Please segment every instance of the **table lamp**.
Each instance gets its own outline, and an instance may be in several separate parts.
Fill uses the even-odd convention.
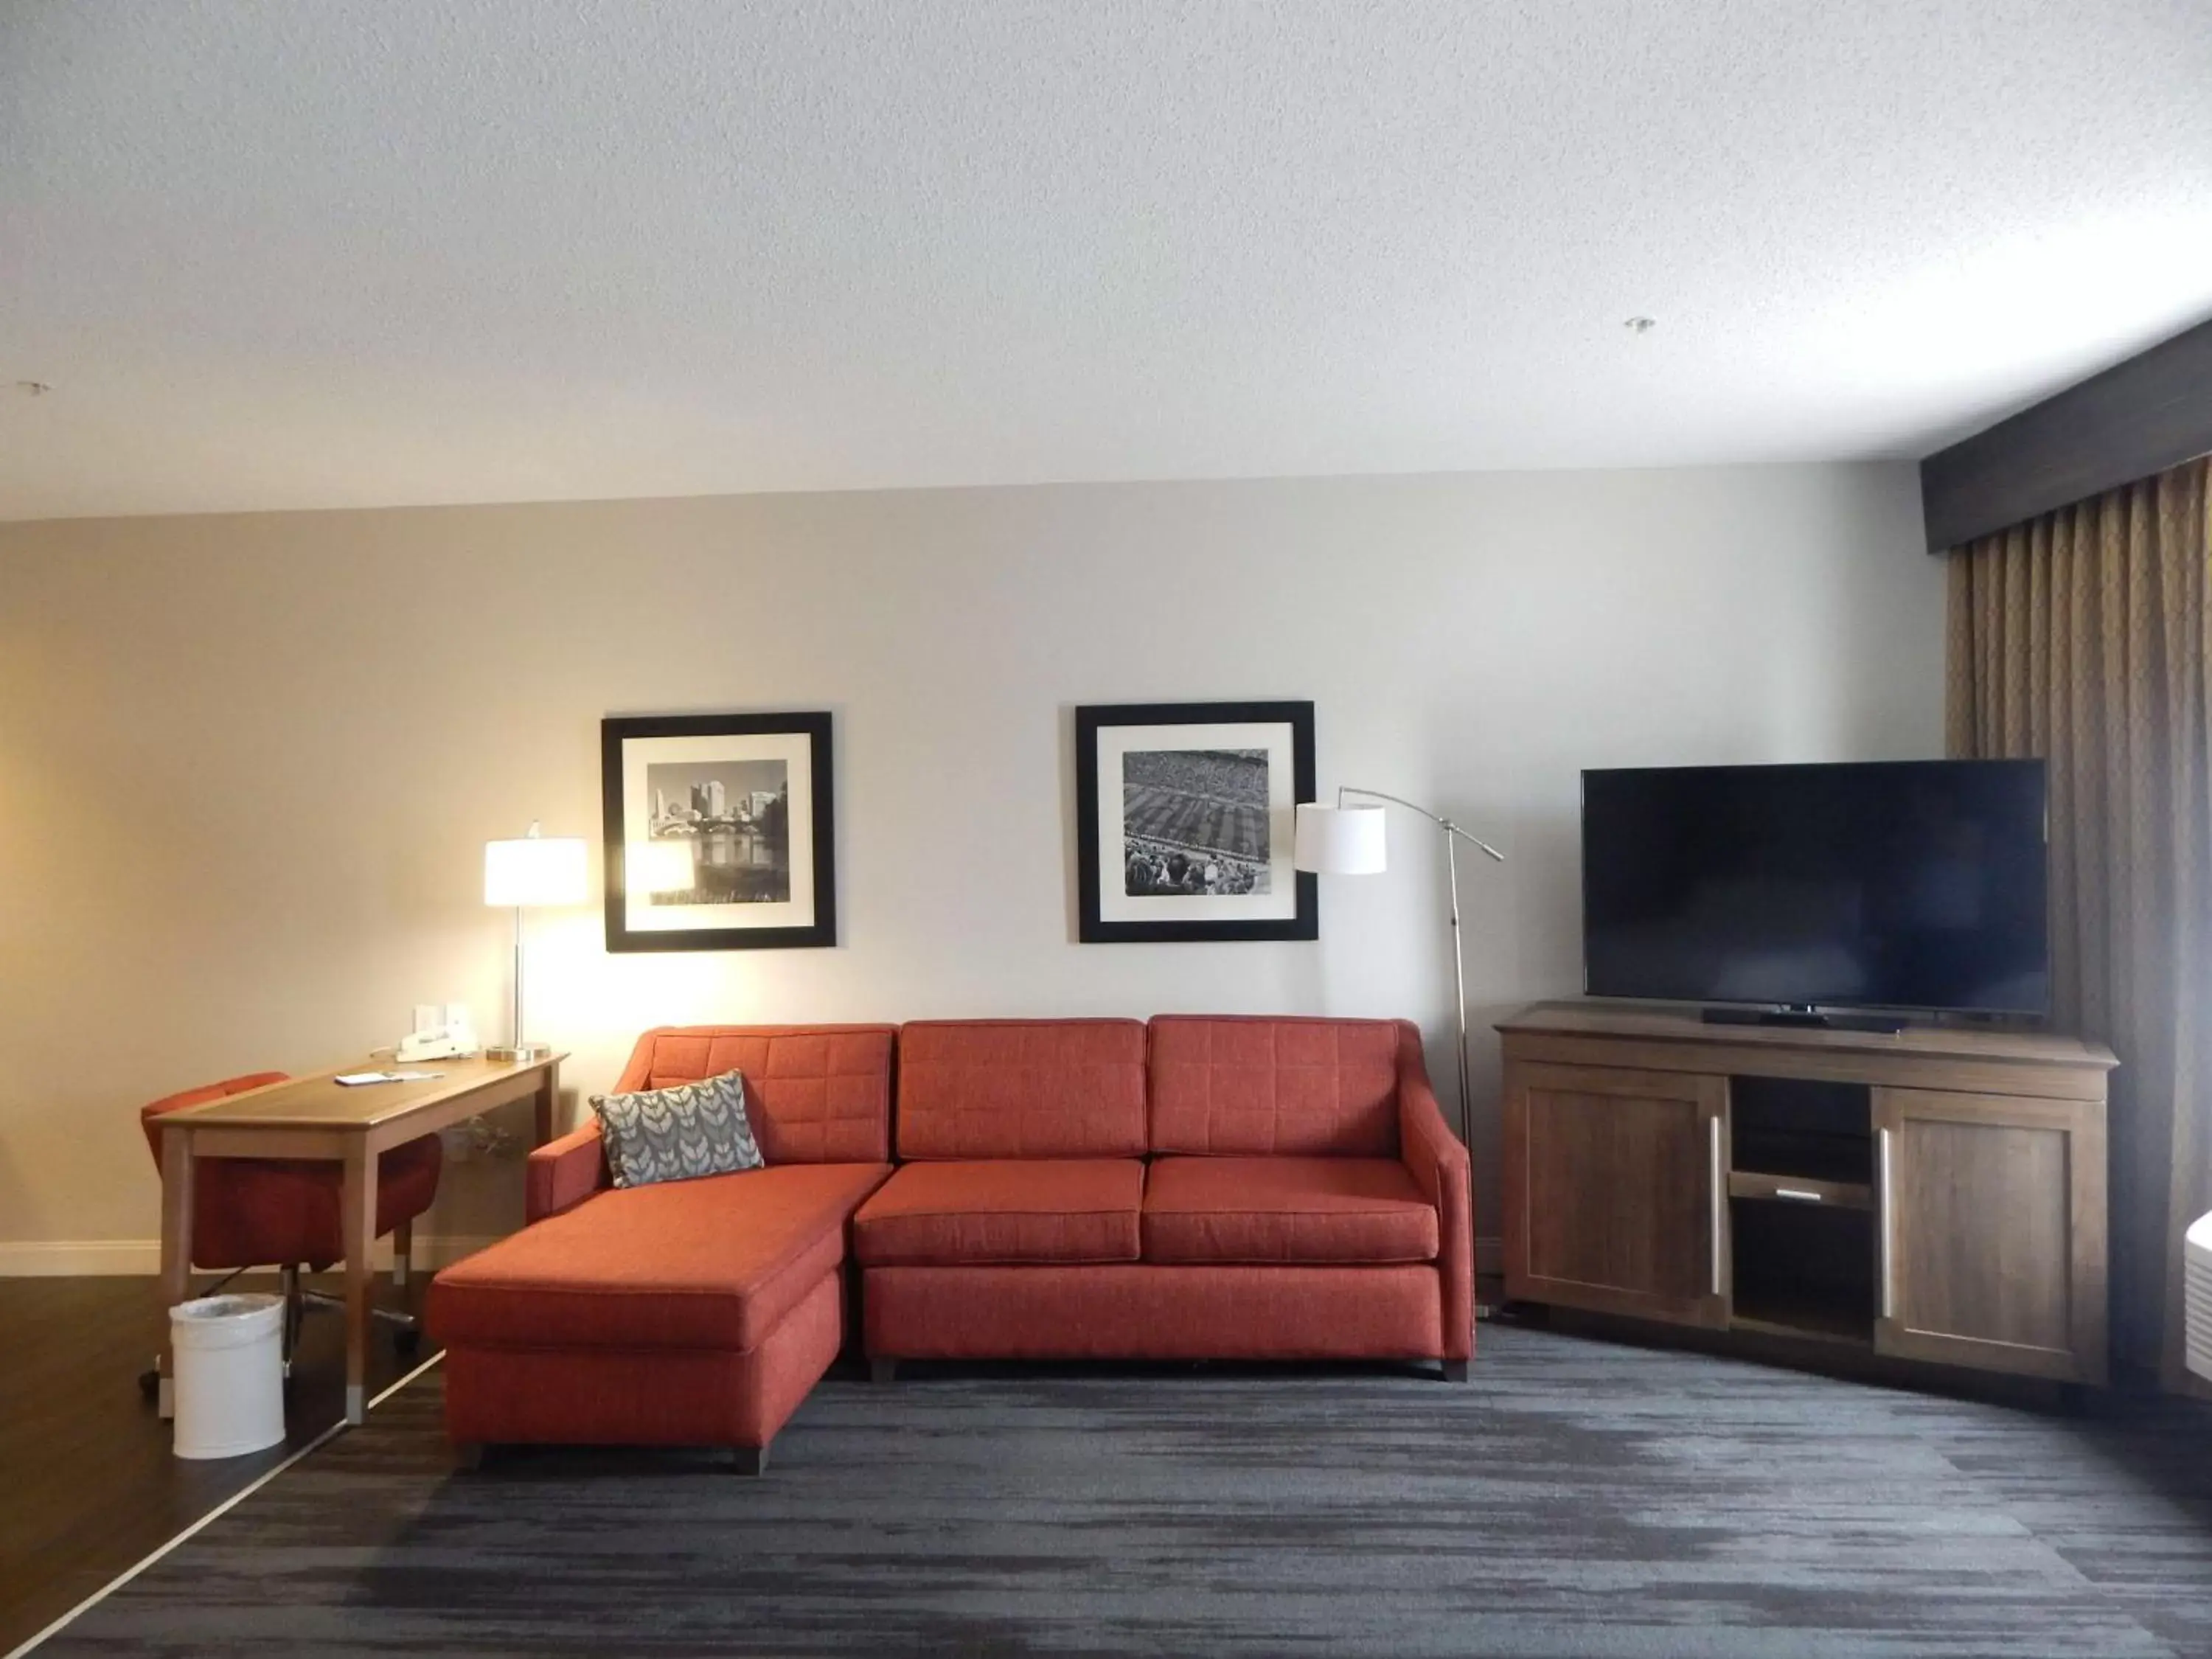
[[[484,896],[487,906],[514,909],[511,1044],[485,1048],[487,1059],[528,1063],[549,1057],[551,1046],[525,1041],[524,1030],[525,908],[528,908],[580,904],[587,893],[586,847],[582,838],[543,837],[538,823],[533,820],[525,838],[489,841],[485,844]]]
[[[1468,1044],[1464,970],[1455,855],[1456,842],[1464,840],[1496,861],[1504,862],[1502,853],[1449,820],[1394,794],[1347,786],[1339,787],[1337,804],[1300,803],[1296,809],[1293,864],[1297,870],[1325,874],[1374,874],[1387,869],[1385,809],[1381,805],[1346,805],[1345,796],[1357,795],[1402,806],[1429,820],[1443,832],[1447,853],[1450,925],[1455,958],[1457,1047],[1460,1087],[1459,1132],[1462,1143],[1468,1141],[1472,1080]]]

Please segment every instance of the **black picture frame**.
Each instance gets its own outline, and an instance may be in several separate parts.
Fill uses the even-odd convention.
[[[829,947],[836,945],[836,895],[831,714],[817,712],[607,717],[601,723],[605,945],[611,953]],[[803,738],[808,758],[811,823],[786,823],[787,848],[798,846],[802,834],[811,854],[811,922],[793,926],[635,928],[629,922],[627,850],[630,844],[624,804],[625,749],[630,744],[666,738],[765,737]]]
[[[1158,943],[1214,941],[1311,940],[1318,938],[1318,884],[1315,874],[1295,872],[1295,912],[1289,916],[1160,920],[1116,919],[1102,914],[1100,734],[1116,727],[1192,725],[1289,727],[1293,805],[1316,799],[1315,705],[1308,701],[1262,702],[1086,705],[1074,709],[1079,941],[1083,943]],[[1114,867],[1121,868],[1118,849]]]

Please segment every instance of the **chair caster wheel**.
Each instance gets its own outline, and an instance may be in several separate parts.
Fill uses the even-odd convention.
[[[139,1391],[145,1399],[151,1401],[158,1396],[161,1378],[158,1368],[150,1368],[139,1374],[137,1380]]]

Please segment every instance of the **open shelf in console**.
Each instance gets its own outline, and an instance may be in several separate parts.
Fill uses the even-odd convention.
[[[1862,1083],[1735,1075],[1729,1082],[1732,1324],[1764,1332],[1863,1345],[1872,1342],[1875,1310],[1872,1091]]]
[[[1767,1176],[1802,1178],[1807,1182],[1869,1189],[1874,1162],[1870,1089],[1863,1084],[1738,1075],[1730,1079],[1731,1170]]]
[[[1731,1203],[1732,1280],[1731,1325],[1774,1334],[1865,1345],[1872,1343],[1875,1306],[1873,1216],[1868,1208],[1824,1207],[1768,1199],[1736,1199]]]

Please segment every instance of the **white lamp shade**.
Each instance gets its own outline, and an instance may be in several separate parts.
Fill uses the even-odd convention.
[[[1334,874],[1368,874],[1382,872],[1387,867],[1384,809],[1378,805],[1338,807],[1317,803],[1301,803],[1296,809],[1294,866],[1301,871]]]
[[[580,904],[587,894],[587,845],[582,838],[532,837],[488,842],[485,846],[484,896],[487,906],[513,908]]]

